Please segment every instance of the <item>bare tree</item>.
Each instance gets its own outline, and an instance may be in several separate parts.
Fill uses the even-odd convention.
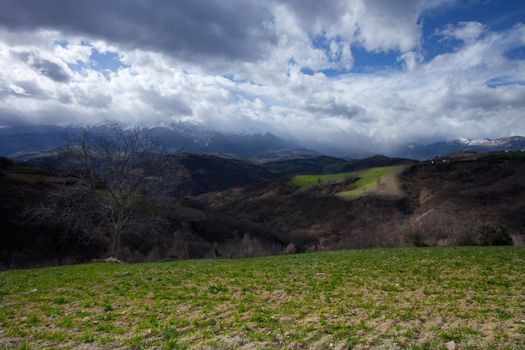
[[[164,223],[162,206],[166,200],[161,191],[165,177],[162,171],[168,167],[161,164],[167,160],[162,155],[162,147],[139,129],[125,129],[120,124],[111,122],[99,129],[85,128],[79,133],[68,137],[68,142],[59,155],[60,171],[64,178],[72,179],[70,186],[63,186],[45,203],[37,214],[54,220],[77,232],[83,232],[88,236],[106,232],[110,233],[111,242],[110,255],[119,259],[123,234],[132,227],[143,231],[154,230]]]

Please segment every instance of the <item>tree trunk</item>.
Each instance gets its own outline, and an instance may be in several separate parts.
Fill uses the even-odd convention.
[[[121,238],[121,230],[117,228],[113,231],[112,236],[112,240],[111,257],[113,257],[119,259],[120,252]]]
[[[122,231],[118,230],[116,238],[116,253],[115,258],[119,259],[120,257],[121,239],[121,232]]]

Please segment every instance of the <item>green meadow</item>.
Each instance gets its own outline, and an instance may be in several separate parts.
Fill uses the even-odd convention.
[[[374,191],[378,186],[378,181],[383,177],[391,172],[396,167],[390,166],[386,167],[381,167],[366,169],[354,172],[351,173],[351,176],[358,177],[358,180],[353,184],[351,190],[341,192],[336,195],[341,196],[339,197],[346,199],[354,199],[366,194]]]
[[[333,184],[340,183],[344,181],[351,176],[352,173],[348,172],[346,173],[327,174],[319,175],[299,175],[295,176],[290,180],[289,185],[297,189],[297,191],[303,192],[308,190],[316,186]]]
[[[320,186],[341,183],[350,178],[357,178],[357,180],[349,186],[349,189],[336,194],[338,197],[349,200],[355,199],[367,194],[373,193],[377,190],[378,185],[381,181],[388,186],[387,192],[394,192],[389,188],[397,186],[397,180],[396,175],[406,166],[387,166],[385,167],[377,167],[351,172],[333,174],[313,175],[299,175],[295,176],[290,180],[289,185],[293,187],[298,191],[303,192],[315,187]],[[391,175],[388,180],[384,179],[387,175]]]
[[[0,273],[0,349],[66,349],[70,348],[103,349],[352,349],[446,349],[447,342],[454,341],[462,349],[525,349],[525,249],[521,247],[461,247],[357,250],[232,260],[207,260],[133,264],[99,263],[36,269],[4,271]]]

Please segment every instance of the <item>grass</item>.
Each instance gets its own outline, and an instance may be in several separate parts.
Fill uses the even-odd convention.
[[[376,193],[386,195],[398,195],[400,192],[400,187],[398,179],[398,176],[408,165],[400,165],[398,166],[392,166],[372,168],[354,172],[351,175],[359,178],[352,186],[350,190],[337,193],[338,197],[348,200],[352,200],[371,193]],[[378,188],[379,183],[382,183],[382,189]]]
[[[301,192],[306,191],[316,186],[323,185],[333,184],[342,182],[351,176],[351,173],[337,173],[335,174],[313,175],[298,175],[293,177],[289,183],[290,186],[294,187]]]
[[[360,171],[352,172],[351,175],[359,178],[352,186],[351,190],[338,193],[337,195],[345,199],[354,199],[366,194],[372,192],[377,188],[378,184],[378,180],[392,171],[396,167],[390,166],[386,167],[379,167],[361,170]]]
[[[132,264],[107,264],[101,263],[27,270],[13,270],[0,273],[0,349],[40,349],[90,347],[96,348],[222,349],[326,349],[331,348],[444,349],[447,341],[454,340],[463,349],[525,349],[525,249],[521,247],[462,247],[359,250],[234,260],[211,260]]]
[[[344,182],[347,178],[352,177],[359,178],[351,185],[351,189],[337,193],[338,197],[348,200],[352,200],[368,194],[373,193],[377,190],[379,181],[382,181],[390,187],[396,187],[397,181],[396,175],[407,166],[396,166],[376,167],[352,172],[320,175],[298,175],[292,178],[288,185],[296,188],[299,191],[306,191],[314,187]],[[387,182],[385,180],[387,175],[391,175]]]

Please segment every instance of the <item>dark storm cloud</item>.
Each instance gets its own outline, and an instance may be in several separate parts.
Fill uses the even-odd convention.
[[[330,2],[314,0],[286,0],[286,5],[296,13],[298,18],[305,23],[312,26],[317,20],[326,19],[332,21],[340,16],[339,15],[345,11],[345,5],[343,1],[330,1]]]
[[[2,0],[0,4],[0,25],[10,30],[29,31],[41,28],[59,30],[65,33],[83,35],[116,43],[124,47],[150,49],[187,58],[214,56],[230,59],[253,60],[261,57],[268,45],[275,40],[274,33],[267,27],[271,25],[271,13],[256,2],[241,0],[228,1],[216,0],[207,1],[181,0],[176,1],[166,0],[151,1],[129,0],[81,0],[77,1],[63,0],[48,1],[34,0]]]
[[[39,57],[33,54],[26,52],[20,53],[11,53],[26,63],[32,68],[41,74],[57,82],[68,82],[70,78],[69,74],[58,64],[54,62]]]
[[[69,81],[70,77],[69,76],[60,65],[57,64],[48,60],[36,58],[30,63],[31,67],[37,71],[41,74],[46,76],[51,79],[58,82],[65,82]]]

